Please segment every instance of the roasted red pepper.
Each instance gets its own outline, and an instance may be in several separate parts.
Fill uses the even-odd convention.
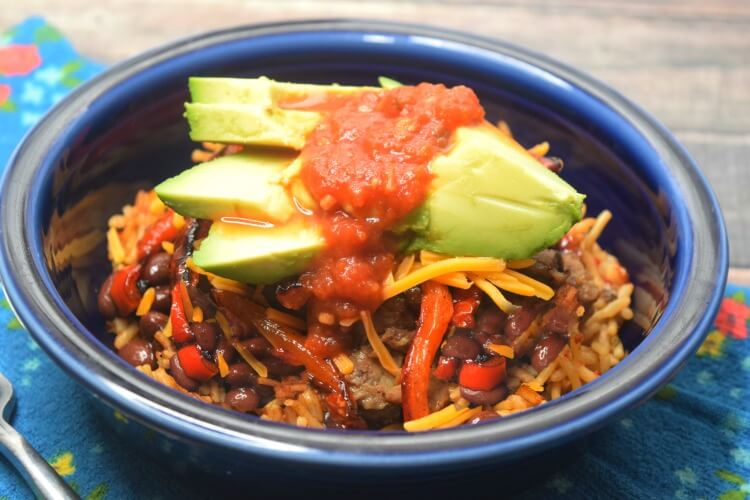
[[[488,391],[498,386],[506,378],[506,363],[505,358],[499,357],[495,357],[483,363],[478,363],[470,361],[464,362],[459,373],[459,384],[464,387],[479,391]]]
[[[112,282],[110,294],[120,316],[127,316],[134,312],[138,306],[141,299],[141,294],[137,286],[137,282],[140,277],[141,265],[134,264],[114,272]]]
[[[168,210],[163,216],[146,229],[145,233],[138,243],[137,255],[139,260],[159,251],[163,241],[171,241],[175,239],[179,232],[174,223],[174,218],[175,214],[172,210]]]
[[[170,316],[172,331],[172,336],[176,342],[181,343],[191,341],[194,336],[188,322],[185,311],[180,288],[182,282],[178,282],[172,289],[172,299],[170,312]]]
[[[474,328],[475,324],[475,320],[474,315],[480,305],[481,299],[480,291],[476,287],[472,287],[466,290],[458,289],[454,292],[455,301],[453,307],[453,313],[452,324],[458,328]]]
[[[177,355],[181,366],[187,376],[193,379],[201,381],[206,381],[215,376],[218,372],[217,366],[212,362],[203,357],[201,350],[194,343],[183,347],[177,351]]]
[[[404,421],[414,420],[429,415],[428,392],[431,365],[453,316],[453,308],[452,299],[449,289],[444,285],[429,281],[422,285],[422,298],[418,329],[406,356],[402,370],[402,400]]]
[[[433,376],[441,380],[445,381],[449,380],[455,375],[458,363],[456,358],[452,357],[441,356],[438,360],[437,367],[433,371]]]
[[[305,345],[305,338],[297,334],[273,321],[266,318],[264,308],[241,296],[233,293],[221,290],[214,290],[213,293],[218,303],[245,323],[252,324],[273,347],[284,352],[289,361],[303,365],[312,378],[330,390],[330,394],[325,398],[333,419],[337,421],[342,427],[353,428],[363,428],[367,426],[357,415],[356,403],[351,396],[343,378],[333,364],[311,353]]]

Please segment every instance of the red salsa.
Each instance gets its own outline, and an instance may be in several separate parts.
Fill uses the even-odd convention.
[[[302,163],[301,180],[321,208],[315,215],[321,223],[328,248],[300,279],[312,298],[307,307],[313,323],[322,318],[322,323],[358,318],[360,309],[373,310],[382,303],[382,284],[392,268],[395,253],[384,232],[425,201],[432,179],[429,164],[434,157],[451,146],[453,133],[458,127],[480,123],[484,118],[484,111],[473,91],[463,85],[448,89],[443,85],[424,84],[340,97],[329,100],[308,98],[286,106],[323,112],[323,120],[310,134],[301,153]],[[322,328],[333,334],[335,328]],[[325,335],[323,331],[316,331],[316,336]]]

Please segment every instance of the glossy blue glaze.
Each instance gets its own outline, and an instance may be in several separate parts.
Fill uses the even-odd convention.
[[[697,348],[717,309],[727,270],[727,242],[719,208],[701,172],[672,137],[637,107],[598,82],[543,57],[494,41],[422,27],[351,21],[324,21],[242,28],[187,40],[118,65],[69,96],[34,129],[17,151],[4,177],[0,208],[2,218],[0,270],[9,298],[23,323],[54,360],[105,403],[179,444],[180,454],[205,463],[208,455],[214,471],[239,474],[251,463],[256,474],[286,464],[290,474],[310,476],[320,471],[344,470],[371,477],[404,476],[473,467],[483,463],[509,462],[582,436],[657,391]],[[566,159],[565,177],[588,196],[590,212],[610,208],[616,216],[603,242],[625,262],[636,284],[649,291],[652,302],[639,305],[653,325],[647,338],[634,324],[622,334],[633,351],[625,361],[590,385],[532,411],[483,425],[419,435],[299,430],[201,405],[140,376],[106,348],[101,319],[95,311],[93,291],[108,270],[102,244],[71,264],[54,259],[55,249],[69,242],[64,234],[75,226],[80,233],[105,231],[107,217],[130,199],[138,186],[148,186],[188,166],[190,146],[181,113],[188,75],[250,76],[263,74],[286,80],[372,84],[377,75],[387,75],[406,82],[429,81],[470,85],[480,96],[491,119],[507,119],[522,144],[551,140],[553,153]],[[67,221],[65,214],[86,203],[86,216]]]

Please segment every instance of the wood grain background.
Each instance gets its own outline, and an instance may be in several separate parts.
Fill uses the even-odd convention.
[[[750,268],[750,211],[746,205],[750,195],[750,183],[747,179],[750,150],[750,2],[741,0],[631,1],[593,0],[467,1],[459,0],[438,2],[381,0],[255,1],[225,0],[0,0],[0,29],[10,26],[31,15],[41,14],[63,31],[85,55],[109,64],[168,41],[206,30],[242,24],[305,18],[340,17],[375,18],[427,23],[499,38],[536,50],[576,67],[613,86],[652,113],[677,135],[706,173],[719,197],[729,230],[732,266]],[[750,281],[750,272],[741,271],[733,277]]]

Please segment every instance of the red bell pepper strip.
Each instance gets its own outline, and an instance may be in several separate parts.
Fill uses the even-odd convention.
[[[441,356],[438,360],[437,367],[433,371],[433,376],[441,380],[446,381],[450,380],[454,376],[456,372],[457,366],[457,359],[452,357]]]
[[[217,366],[212,362],[203,357],[200,349],[194,344],[190,344],[178,350],[177,355],[181,366],[187,376],[193,379],[201,381],[206,381],[215,376],[218,372]]]
[[[283,351],[288,360],[303,365],[310,376],[328,389],[330,393],[326,398],[332,417],[344,427],[353,428],[362,428],[366,425],[357,415],[356,403],[350,394],[343,378],[332,363],[311,353],[305,345],[305,338],[300,335],[265,317],[265,309],[242,296],[222,290],[213,290],[213,294],[220,306],[224,307],[243,322],[253,324],[258,331],[277,350]]]
[[[449,289],[444,285],[429,281],[422,285],[422,298],[418,329],[406,356],[402,371],[402,401],[404,421],[414,420],[429,415],[428,396],[429,381],[431,365],[449,325],[453,315],[453,307],[451,295]]]
[[[170,311],[170,317],[172,329],[172,336],[176,342],[181,343],[191,341],[194,336],[187,319],[180,289],[180,281],[172,289],[171,297],[172,299]]]
[[[488,391],[498,386],[506,378],[506,363],[505,358],[499,357],[495,357],[484,363],[478,363],[470,361],[464,362],[459,373],[459,384],[469,389],[480,391]]]
[[[135,311],[141,299],[141,294],[137,286],[137,282],[140,277],[140,265],[134,264],[114,272],[112,279],[111,292],[110,290],[111,297],[118,311],[119,315],[124,317],[129,315]]]
[[[138,243],[137,255],[138,261],[159,251],[163,241],[171,241],[175,239],[179,232],[174,223],[174,211],[168,210],[163,216],[146,229],[145,233]]]

